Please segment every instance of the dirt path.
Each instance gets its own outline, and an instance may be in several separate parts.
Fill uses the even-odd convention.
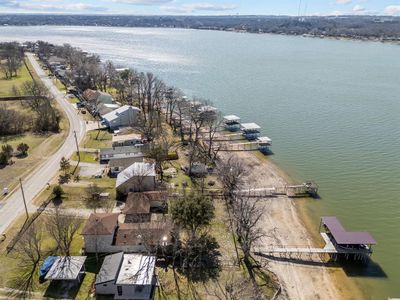
[[[340,268],[332,269],[322,265],[300,264],[286,261],[270,260],[259,258],[267,264],[269,269],[275,273],[278,277],[283,290],[279,299],[362,299],[361,294],[350,281],[346,278],[344,273]],[[313,241],[304,224],[300,217],[295,200],[283,196],[278,198],[270,198],[263,199],[263,205],[265,213],[260,225],[269,235],[259,242],[259,246],[267,247],[280,245],[293,246],[315,246],[319,241]],[[246,180],[248,188],[257,187],[280,187],[286,184],[291,183],[289,177],[272,162],[268,160],[258,158],[254,153],[246,152],[238,152],[237,154],[241,160],[246,164],[251,172]],[[230,154],[223,154],[224,157]],[[340,285],[336,283],[340,280]]]

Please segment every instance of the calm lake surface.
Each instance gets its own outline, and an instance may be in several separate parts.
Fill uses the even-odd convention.
[[[188,94],[209,99],[226,114],[236,113],[245,121],[254,121],[263,127],[264,134],[273,139],[274,159],[297,180],[314,179],[320,184],[321,200],[309,200],[308,206],[314,223],[318,224],[320,215],[337,215],[349,230],[369,230],[378,241],[373,258],[375,264],[363,270],[350,269],[349,273],[362,287],[372,299],[385,299],[389,297],[400,297],[400,130],[400,46],[376,43],[311,39],[296,37],[171,29],[112,28],[91,27],[0,27],[0,41],[17,40],[42,40],[59,44],[68,43],[111,60],[121,67],[133,67],[143,71],[153,71],[168,83],[181,88]]]

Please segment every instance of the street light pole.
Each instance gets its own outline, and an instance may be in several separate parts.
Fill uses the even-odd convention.
[[[22,194],[24,205],[27,218],[28,220],[29,216],[27,206],[24,192],[22,184],[22,182],[21,178],[19,179],[20,185],[20,186]]]

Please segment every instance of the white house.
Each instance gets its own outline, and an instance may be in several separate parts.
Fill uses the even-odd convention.
[[[141,162],[133,163],[133,164],[118,174],[116,183],[116,187],[117,191],[121,193],[126,195],[130,192],[136,192],[151,191],[155,190],[156,182],[156,177],[155,164]]]
[[[117,129],[121,127],[133,126],[137,124],[140,111],[140,109],[136,107],[127,105],[125,105],[103,116],[103,124],[113,130]]]
[[[116,252],[112,245],[113,241],[118,225],[118,213],[94,213],[90,215],[90,216],[86,224],[81,233],[84,237],[85,251],[88,253],[93,253]]]
[[[96,278],[95,286],[97,295],[114,295],[114,299],[124,299],[147,300],[154,299],[154,292],[156,284],[155,269],[156,258],[153,256],[147,256],[139,254],[128,254],[118,253],[106,257],[99,273]]]

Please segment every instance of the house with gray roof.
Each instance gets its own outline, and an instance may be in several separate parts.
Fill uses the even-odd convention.
[[[117,159],[123,158],[143,155],[143,145],[139,144],[140,145],[128,146],[116,147],[108,148],[104,148],[100,149],[100,153],[99,155],[100,159],[100,163],[106,163],[110,161],[112,159]]]
[[[142,162],[137,162],[128,167],[118,174],[116,184],[116,190],[122,194],[126,195],[130,192],[135,192],[154,191],[156,184],[156,177],[155,164]]]
[[[103,119],[102,124],[108,127],[112,130],[115,130],[122,127],[131,127],[137,125],[139,114],[141,110],[133,106],[125,105],[104,115],[102,118]]]
[[[106,256],[100,271],[96,278],[95,285],[97,295],[114,295],[114,299],[134,299],[149,300],[154,299],[154,292],[156,284],[155,269],[156,258],[153,256],[148,256],[140,254],[125,254],[121,252],[112,255]]]

